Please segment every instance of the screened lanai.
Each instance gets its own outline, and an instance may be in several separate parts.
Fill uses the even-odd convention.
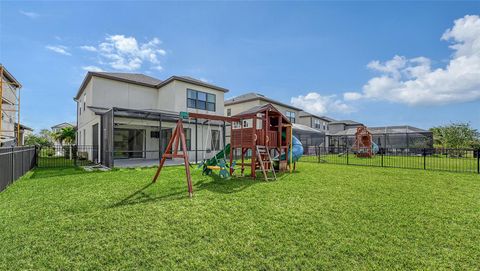
[[[386,126],[384,127],[368,127],[368,129],[372,134],[374,142],[381,148],[395,149],[414,148],[433,148],[433,137],[432,132],[411,126]],[[352,147],[355,141],[356,128],[351,128],[332,134],[327,134],[328,142],[328,146],[337,148]]]
[[[98,161],[108,167],[133,167],[158,165],[159,159],[165,150],[171,137],[180,113],[157,110],[139,110],[119,108],[104,109],[100,108],[89,108],[101,117],[99,141],[92,144],[98,146],[98,154],[91,153],[93,157],[98,156]],[[187,119],[183,122],[190,162],[195,163],[211,157],[219,150],[223,149],[228,140],[225,131],[229,124],[222,121]],[[165,164],[181,164],[182,160],[170,159]]]

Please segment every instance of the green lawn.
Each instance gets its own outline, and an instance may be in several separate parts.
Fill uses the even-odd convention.
[[[268,182],[245,179],[220,180],[203,176],[196,169],[193,176],[195,195],[193,199],[187,197],[183,167],[167,167],[156,184],[149,184],[155,169],[122,170],[88,173],[74,169],[35,170],[0,193],[0,270],[124,270],[133,269],[246,270],[264,270],[375,269],[379,270],[392,269],[448,269],[471,270],[480,269],[480,175],[429,171],[364,167],[309,163],[299,163],[297,173],[282,176],[276,181]]]
[[[462,157],[456,158],[441,156],[425,156],[425,162],[423,156],[386,156],[377,155],[371,158],[358,158],[353,154],[349,154],[347,159],[347,155],[329,154],[320,156],[320,161],[326,163],[358,165],[376,166],[393,167],[401,168],[420,169],[437,170],[478,173],[478,162],[477,158],[470,157],[466,158]],[[302,157],[301,160],[311,162],[318,162],[318,156],[311,156],[307,157]]]

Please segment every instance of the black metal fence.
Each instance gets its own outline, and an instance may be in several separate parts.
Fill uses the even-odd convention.
[[[89,146],[67,145],[56,145],[58,146],[46,147],[38,147],[37,154],[38,154],[37,161],[37,166],[40,168],[65,167],[88,166],[99,162],[99,152],[97,146]]]
[[[470,149],[446,149],[424,148],[380,148],[379,152],[371,158],[359,157],[349,148],[345,147],[332,147],[306,146],[304,149],[304,156],[300,159],[304,162],[327,163],[337,164],[354,165],[383,167],[430,170],[436,170],[458,172],[467,172],[480,174],[480,150]]]
[[[20,147],[0,148],[0,191],[2,191],[9,185],[25,174],[26,172],[35,167],[36,161],[36,148],[33,146],[28,146],[24,147]]]

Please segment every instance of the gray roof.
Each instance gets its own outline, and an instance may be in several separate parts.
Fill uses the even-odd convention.
[[[332,124],[337,124],[354,125],[361,125],[363,124],[352,120],[339,120],[337,121],[333,121],[329,123]]]
[[[306,111],[302,111],[299,113],[299,117],[314,117],[332,122],[336,121],[336,120],[326,116],[320,116],[310,113]]]
[[[153,77],[142,74],[136,73],[128,73],[106,72],[95,72],[89,71],[85,77],[74,99],[78,99],[80,94],[93,76],[114,80],[122,82],[140,85],[155,88],[159,88],[170,83],[175,80],[181,81],[185,82],[214,89],[225,92],[228,92],[228,89],[224,88],[187,76],[172,76],[167,79],[163,81]]]
[[[51,127],[52,129],[56,128],[71,127],[77,127],[75,126],[77,125],[66,122],[62,122],[64,123],[60,123]]]
[[[302,109],[295,107],[291,105],[280,102],[267,97],[265,95],[258,93],[251,92],[249,93],[243,94],[230,99],[226,100],[224,104],[229,105],[241,103],[256,100],[262,100],[269,103],[276,104],[289,108],[299,111],[303,110]]]
[[[322,131],[320,131],[305,125],[294,123],[292,125],[293,130],[301,133],[318,134],[324,134],[324,132]]]
[[[109,79],[118,79],[122,81],[129,81],[133,83],[139,83],[147,85],[154,87],[162,82],[162,81],[153,77],[138,73],[125,73],[105,72],[92,72],[92,75],[95,75],[101,77],[106,77]]]

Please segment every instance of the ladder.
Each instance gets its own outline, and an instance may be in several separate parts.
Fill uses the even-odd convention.
[[[258,162],[263,173],[264,177],[266,181],[271,180],[276,180],[276,176],[275,171],[273,166],[273,162],[271,158],[270,153],[267,147],[265,146],[256,145],[256,147]],[[270,170],[273,174],[273,178],[269,178],[267,174],[266,164],[269,164],[270,168]],[[265,158],[267,159],[269,160],[265,160]]]

